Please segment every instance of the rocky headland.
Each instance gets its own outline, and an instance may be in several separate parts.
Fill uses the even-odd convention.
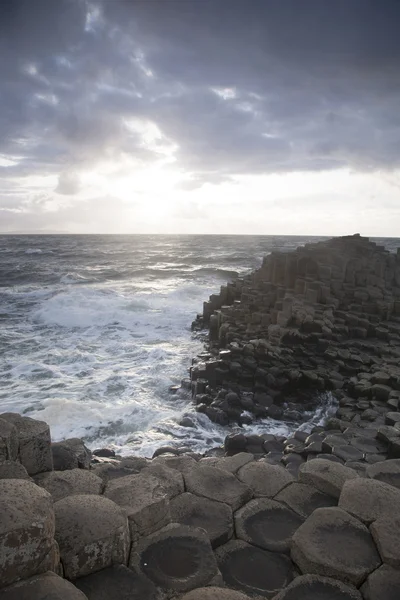
[[[191,388],[196,409],[217,423],[241,425],[263,417],[300,425],[291,437],[229,435],[213,456],[202,456],[170,448],[160,449],[152,459],[116,456],[112,450],[90,451],[79,438],[52,443],[48,424],[13,413],[0,414],[0,600],[245,600],[251,598],[282,600],[399,600],[400,588],[400,257],[357,235],[308,245],[293,252],[270,254],[256,273],[222,287],[220,294],[212,296],[193,326],[210,331],[206,351],[194,360],[186,386]],[[336,415],[307,432],[301,425],[306,413],[320,403],[321,394],[329,394],[337,404]]]

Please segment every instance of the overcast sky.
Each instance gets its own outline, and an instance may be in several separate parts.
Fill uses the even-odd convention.
[[[400,2],[396,0],[100,0],[0,0],[0,232],[155,233],[340,234],[359,232],[369,235],[400,237]]]

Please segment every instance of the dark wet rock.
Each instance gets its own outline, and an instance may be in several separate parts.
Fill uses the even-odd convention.
[[[235,513],[235,529],[237,538],[241,539],[258,547],[271,551],[284,553],[289,551],[291,539],[294,533],[304,520],[299,515],[280,503],[269,499],[264,498],[252,500]]]
[[[400,572],[387,565],[383,565],[378,569],[370,574],[366,581],[361,587],[361,591],[365,600],[398,600],[400,587]]]
[[[386,483],[374,479],[362,478],[349,480],[344,484],[339,501],[339,507],[356,517],[368,525],[381,516],[393,514],[395,515],[400,514],[400,490],[394,488]]]
[[[294,481],[294,477],[281,466],[272,465],[264,461],[252,462],[245,465],[238,471],[237,476],[243,482],[251,489],[255,497],[267,497],[272,498],[287,485]]]
[[[157,532],[140,540],[132,549],[129,566],[141,572],[157,586],[170,592],[183,592],[209,584],[218,573],[216,561],[208,538],[205,532],[199,529],[177,524],[170,524]]]
[[[393,459],[370,465],[367,468],[366,473],[368,477],[382,481],[395,487],[400,489],[400,459]]]
[[[199,527],[205,530],[211,542],[212,547],[215,548],[229,541],[233,534],[233,519],[231,507],[226,504],[195,495],[188,492],[180,495],[173,499],[170,504],[171,516],[173,522],[193,527]]]
[[[304,575],[297,578],[284,590],[272,599],[275,600],[362,600],[361,594],[355,587],[347,585],[335,579],[313,575]]]
[[[109,458],[114,458],[115,456],[116,455],[114,450],[106,448],[100,448],[102,449],[97,449],[92,452],[93,455],[98,457]]]
[[[334,497],[339,498],[343,486],[346,480],[358,477],[358,475],[355,471],[340,464],[319,459],[315,459],[301,465],[299,472],[299,482],[311,485],[320,491]]]
[[[233,454],[245,451],[246,450],[247,442],[246,436],[242,434],[232,434],[227,436],[226,436],[224,444],[225,450],[228,453]]]
[[[252,494],[249,486],[239,480],[233,475],[225,470],[213,467],[199,465],[184,474],[185,483],[187,491],[197,495],[228,504],[234,510],[236,510],[250,499]]]
[[[70,582],[51,572],[37,575],[16,583],[12,586],[0,590],[0,600],[92,600]],[[102,600],[100,597],[98,600]]]
[[[81,439],[77,438],[71,438],[61,442],[53,443],[51,445],[51,449],[54,467],[55,471],[62,471],[76,468],[89,469],[92,457],[92,453],[85,445]]]
[[[278,553],[266,551],[242,541],[232,541],[216,550],[216,555],[220,571],[227,586],[251,595],[264,596],[270,598],[293,580],[294,573],[293,566],[287,556]]]
[[[385,424],[389,426],[393,426],[397,424],[396,423],[400,422],[400,412],[388,412],[385,417]]]
[[[308,460],[313,458],[317,458],[334,462],[341,464],[343,464],[343,460],[337,456],[332,454],[326,454],[322,453],[320,454],[315,455],[317,456],[312,455],[308,456]]]
[[[321,492],[317,490],[312,486],[296,482],[293,482],[286,487],[273,498],[277,501],[285,504],[302,517],[306,518],[314,512],[317,508],[328,507],[337,505],[337,499]]]
[[[178,449],[170,446],[164,446],[159,448],[154,452],[152,457],[153,459],[164,454],[167,454],[178,455],[179,453]]]
[[[161,600],[159,592],[154,584],[142,574],[130,569],[123,565],[115,565],[87,576],[82,577],[75,581],[75,586],[84,593],[88,600]]]
[[[385,452],[386,448],[384,444],[379,442],[378,440],[374,439],[374,437],[360,436],[350,440],[351,445],[359,450],[364,453],[372,453],[376,454]]]
[[[346,467],[353,470],[361,477],[366,477],[366,471],[368,464],[364,462],[352,461],[347,461],[345,464]]]
[[[299,567],[303,574],[308,573],[331,577],[358,586],[363,582],[367,575],[377,568],[381,562],[374,543],[367,528],[356,519],[340,508],[333,507],[317,509],[296,532],[293,537],[291,553],[292,559]]]

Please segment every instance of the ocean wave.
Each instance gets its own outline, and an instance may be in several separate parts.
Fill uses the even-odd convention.
[[[215,276],[219,278],[226,279],[235,279],[240,275],[237,271],[214,267],[203,267],[201,268],[195,269],[191,272],[196,276]]]
[[[43,252],[43,250],[39,248],[29,248],[25,250],[25,254],[29,254],[27,255],[34,254],[42,254]]]

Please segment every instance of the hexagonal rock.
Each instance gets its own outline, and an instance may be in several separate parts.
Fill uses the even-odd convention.
[[[351,587],[335,579],[313,575],[305,575],[296,578],[288,587],[272,599],[275,600],[309,600],[313,599],[318,600],[362,600],[362,596],[358,590],[352,586]]]
[[[143,535],[147,535],[168,524],[171,520],[170,515],[169,500],[164,488],[156,478],[148,475],[144,476],[141,473],[115,479],[109,481],[105,490],[104,495],[124,508],[128,517],[132,542]]]
[[[366,478],[356,478],[358,479],[348,480],[343,486],[339,501],[339,507],[358,518],[368,525],[381,516],[395,514],[400,514],[400,490],[380,481]]]
[[[19,447],[19,443],[17,430],[14,425],[6,420],[2,419],[0,414],[0,460],[10,460],[14,461],[17,459]]]
[[[171,517],[173,522],[204,529],[210,539],[212,547],[215,548],[222,544],[226,543],[233,535],[233,517],[231,507],[226,504],[212,500],[189,493],[184,493],[173,499],[170,503]]]
[[[384,515],[371,524],[370,529],[372,535],[375,541],[383,562],[395,568],[400,569],[400,517],[392,515],[390,516]]]
[[[15,584],[10,587],[0,590],[0,600],[88,600],[87,596],[71,583],[52,572],[48,572],[43,574],[34,576],[30,578]]]
[[[198,588],[182,596],[180,596],[179,600],[250,600],[248,596],[242,593],[228,588],[223,588],[210,586],[203,588]]]
[[[266,551],[242,541],[232,541],[225,545],[220,547],[216,552],[217,561],[224,580],[227,586],[247,593],[251,595],[263,596],[270,598],[291,582],[294,576],[294,566],[287,556],[273,552]]]
[[[264,498],[252,500],[235,513],[235,527],[236,537],[266,550],[285,553],[289,551],[291,538],[298,527],[302,524],[303,520],[299,515],[280,503],[269,499]]]
[[[124,511],[112,501],[101,496],[91,495],[74,495],[65,498],[55,503],[56,527],[55,537],[59,545],[61,558],[66,578],[73,579],[87,575],[115,564],[127,564],[130,543],[128,522]]]
[[[300,483],[294,482],[286,487],[275,496],[273,499],[286,505],[302,517],[307,518],[312,512],[318,508],[336,506],[337,504],[337,499],[321,492],[317,490],[312,486]]]
[[[197,495],[228,504],[234,510],[236,510],[250,499],[252,495],[249,487],[240,481],[232,474],[224,470],[213,467],[199,465],[184,474],[184,477],[187,491]]]
[[[377,463],[368,466],[366,471],[367,477],[379,480],[397,488],[400,488],[400,459],[392,459]]]
[[[28,417],[24,417],[16,413],[5,413],[1,415],[1,419],[5,420],[14,426],[17,431],[19,443],[19,455],[21,462],[26,469],[29,475],[34,475],[41,472],[49,471],[53,469],[53,463],[51,449],[50,427],[45,422],[32,419]]]
[[[54,502],[60,500],[65,497],[78,494],[101,494],[103,486],[103,481],[93,473],[80,469],[73,469],[69,471],[54,471],[40,474],[35,477],[36,484],[45,489],[52,495]]]
[[[172,498],[184,492],[185,488],[183,477],[181,473],[177,470],[161,464],[152,464],[148,467],[144,468],[141,472],[141,476],[150,475],[157,479],[163,487],[169,498]]]
[[[365,600],[399,600],[400,580],[400,572],[387,565],[383,565],[371,574],[361,588],[362,593]]]
[[[359,436],[361,437],[356,437],[350,440],[350,444],[364,453],[370,453],[377,454],[386,452],[386,448],[385,445],[374,438],[365,436]]]
[[[0,587],[12,584],[22,578],[27,578],[35,574],[55,569],[58,563],[58,559],[54,537],[55,523],[52,498],[46,491],[40,488],[30,481],[19,479],[5,479],[0,481]]]
[[[21,463],[14,461],[8,460],[4,460],[6,461],[0,462],[0,479],[25,479],[29,480],[31,479],[27,472],[25,468]]]
[[[378,567],[381,561],[368,529],[356,519],[340,508],[331,507],[317,509],[295,533],[292,540],[291,556],[293,561],[298,565],[303,574],[310,573],[331,577],[356,586],[360,585],[368,574]]]
[[[92,457],[92,453],[85,445],[81,439],[77,438],[70,438],[60,442],[52,443],[51,448],[54,469],[58,471],[67,470],[76,468],[89,469]]]
[[[138,543],[132,547],[129,566],[140,571],[150,579],[157,586],[169,591],[183,592],[206,585],[218,574],[218,569],[213,551],[209,540],[205,532],[199,529],[177,524],[172,524],[145,538],[140,539]]]
[[[195,459],[190,456],[186,455],[182,455],[178,456],[159,456],[152,460],[151,465],[158,464],[164,465],[172,469],[176,469],[182,473],[195,467],[197,463]]]
[[[394,426],[397,422],[400,422],[400,412],[387,412],[385,416],[385,424],[390,426]]]
[[[250,487],[255,497],[273,497],[286,486],[294,481],[294,476],[281,466],[270,464],[266,462],[259,461],[248,463],[239,470],[237,475],[239,479]]]
[[[219,459],[218,467],[224,470],[226,470],[234,474],[243,466],[248,463],[254,461],[254,456],[251,454],[242,452],[230,457],[223,457]]]
[[[82,577],[75,581],[76,587],[83,592],[89,600],[159,600],[160,596],[154,584],[143,575],[123,565],[115,565],[90,575]]]
[[[332,449],[332,454],[340,458],[344,461],[359,461],[363,459],[364,455],[362,451],[355,447],[349,445],[345,446],[343,445],[341,446],[334,446]]]
[[[343,486],[346,480],[357,478],[358,474],[353,470],[346,467],[338,463],[333,462],[320,459],[315,459],[300,466],[299,474],[299,482],[311,485],[320,491],[336,498],[339,498]]]

